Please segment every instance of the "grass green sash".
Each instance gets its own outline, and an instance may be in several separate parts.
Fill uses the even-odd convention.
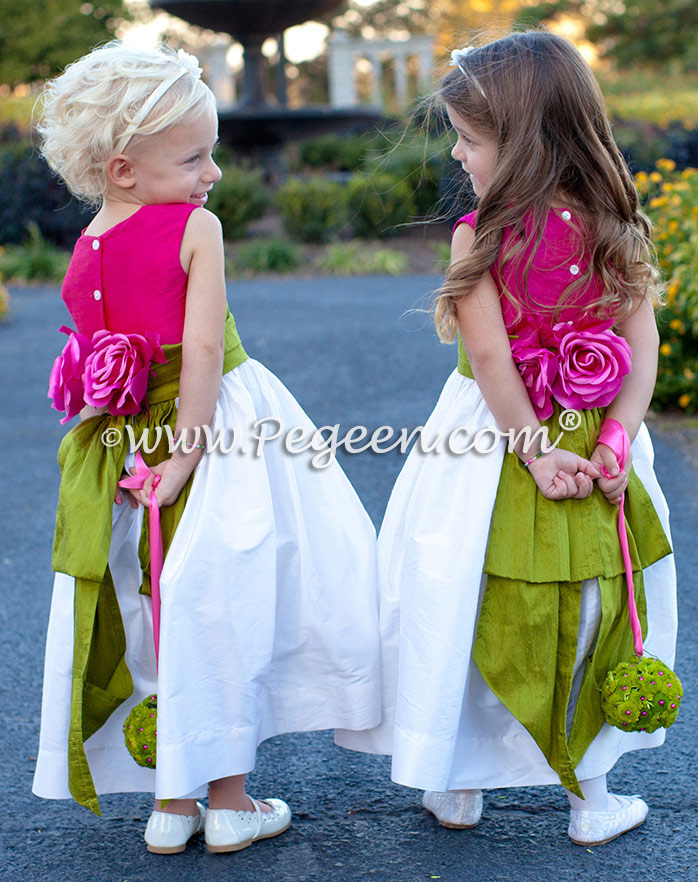
[[[175,400],[178,395],[182,344],[163,346],[168,363],[156,366],[156,376],[149,382],[146,408],[134,417],[103,415],[90,418],[76,425],[63,439],[58,454],[61,477],[53,553],[53,569],[75,577],[75,627],[70,727],[68,741],[68,775],[70,792],[77,802],[100,814],[97,796],[84,749],[84,742],[102,726],[113,712],[133,692],[133,682],[125,662],[126,639],[115,590],[108,565],[114,493],[128,452],[127,420],[133,427],[136,439],[148,428],[152,439],[156,427],[169,426],[174,433],[177,414]],[[166,555],[190,491],[192,475],[173,505],[163,508],[161,514],[163,550]],[[236,331],[232,315],[227,312],[223,374],[241,364],[247,357]],[[142,593],[150,594],[147,518],[145,518],[139,548],[143,580]],[[165,433],[154,452],[142,454],[150,467],[170,456]]]

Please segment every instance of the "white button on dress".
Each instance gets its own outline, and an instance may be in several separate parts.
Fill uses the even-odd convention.
[[[96,301],[100,300],[102,295],[100,290],[96,290],[93,292],[93,296]]]
[[[572,217],[571,213],[566,210],[562,212],[562,218],[566,221],[570,221]]]
[[[96,240],[93,240],[92,246],[93,250],[97,250],[100,248],[100,244],[99,240],[95,239]]]
[[[570,272],[573,276],[579,274],[580,270],[579,266],[575,264],[573,264],[570,268]]]

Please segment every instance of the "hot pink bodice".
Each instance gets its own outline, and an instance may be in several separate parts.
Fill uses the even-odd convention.
[[[195,206],[191,204],[144,205],[136,213],[99,236],[82,234],[75,247],[61,293],[78,331],[90,336],[97,330],[106,329],[113,332],[143,334],[147,331],[160,333],[160,344],[174,344],[182,341],[184,323],[187,277],[180,263],[180,246],[186,224]]]
[[[514,260],[502,267],[498,258],[490,270],[499,290],[507,289],[515,294],[522,291],[525,295],[519,301],[522,313],[518,320],[515,308],[505,296],[501,298],[503,316],[508,333],[512,335],[520,334],[525,328],[540,327],[542,322],[573,321],[579,317],[579,310],[602,295],[602,282],[594,276],[587,286],[574,292],[574,305],[562,310],[556,319],[544,307],[555,307],[566,288],[588,269],[588,257],[585,253],[584,242],[570,210],[562,209],[551,209],[548,215],[543,238],[534,255],[527,279],[525,279],[525,267],[534,248],[534,243]],[[456,224],[466,223],[474,229],[478,211],[473,211],[458,220]],[[512,229],[504,232],[502,247],[510,243],[515,234]],[[541,304],[543,308],[536,308],[535,304]]]

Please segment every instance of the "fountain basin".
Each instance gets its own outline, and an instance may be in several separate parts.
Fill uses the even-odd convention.
[[[278,34],[288,28],[329,12],[340,5],[341,0],[157,0],[157,6],[170,14],[196,25],[216,31],[227,33],[244,43],[259,41]]]

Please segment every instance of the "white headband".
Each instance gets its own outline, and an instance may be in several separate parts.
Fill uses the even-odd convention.
[[[460,49],[456,49],[451,52],[450,61],[450,66],[458,68],[464,76],[471,80],[473,84],[484,99],[488,100],[484,90],[475,76],[463,66],[463,62],[468,55],[478,47],[467,46]]]
[[[177,55],[176,62],[180,68],[173,75],[159,84],[144,103],[134,118],[116,143],[114,151],[121,154],[158,101],[167,92],[169,88],[183,76],[188,73],[192,74],[196,79],[200,79],[202,71],[197,58],[179,48]]]

